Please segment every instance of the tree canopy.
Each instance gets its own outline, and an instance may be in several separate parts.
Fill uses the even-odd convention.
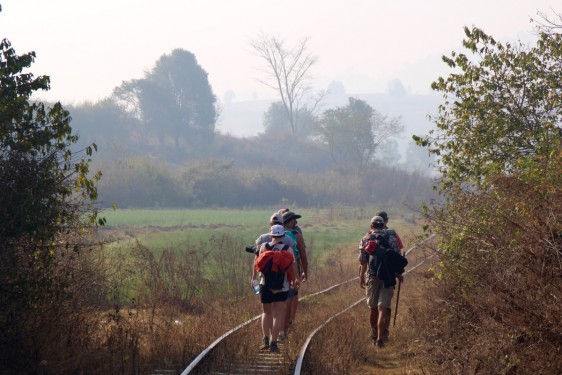
[[[425,137],[415,137],[419,145],[428,147],[430,152],[439,156],[440,171],[446,182],[464,182],[479,185],[486,180],[486,176],[504,172],[510,173],[515,171],[522,160],[529,157],[550,157],[552,150],[560,145],[562,110],[562,62],[561,34],[543,30],[534,48],[526,48],[523,44],[500,43],[479,28],[465,28],[466,39],[462,42],[469,54],[453,52],[450,57],[443,57],[444,62],[457,71],[445,78],[440,78],[431,85],[433,89],[442,93],[445,101],[439,108],[439,114],[433,120],[438,128]]]
[[[318,139],[328,147],[330,155],[336,164],[355,168],[360,170],[373,160],[373,156],[378,146],[392,136],[402,132],[402,127],[398,118],[389,119],[376,111],[364,101],[349,97],[349,102],[347,106],[326,110],[322,115],[317,127]]]
[[[293,134],[301,133],[301,113],[314,113],[323,95],[313,100],[312,105],[308,106],[304,101],[309,98],[311,90],[309,83],[311,78],[310,69],[316,62],[317,58],[310,53],[308,49],[309,38],[303,38],[293,49],[288,49],[282,39],[275,36],[262,35],[251,43],[251,47],[254,53],[267,63],[264,70],[267,74],[267,78],[259,81],[278,92],[287,119]]]
[[[18,56],[5,38],[0,44],[0,161],[4,174],[2,181],[2,234],[13,233],[32,235],[42,242],[50,242],[55,234],[62,228],[79,221],[79,213],[72,209],[68,205],[76,208],[74,201],[77,191],[82,199],[89,202],[96,201],[97,193],[93,180],[89,178],[89,161],[83,158],[77,159],[70,147],[79,139],[77,135],[72,134],[70,114],[58,102],[50,108],[39,102],[29,102],[33,91],[49,89],[49,79],[46,75],[35,78],[32,73],[23,73],[24,69],[30,67],[35,57],[34,52]],[[86,156],[91,155],[96,146],[92,144],[85,149]],[[95,211],[90,219],[95,219]]]
[[[168,55],[161,56],[153,69],[146,73],[144,78],[126,81],[114,91],[115,98],[131,110],[135,115],[142,120],[152,135],[158,139],[160,147],[165,147],[169,144],[178,149],[183,141],[187,146],[184,151],[189,151],[191,156],[201,155],[208,149],[213,140],[217,113],[215,104],[216,98],[208,81],[207,73],[197,62],[196,58],[191,52],[180,49],[175,49]]]
[[[288,135],[294,135],[293,131],[292,131],[290,122],[282,102],[273,102],[264,114],[263,124],[264,126],[264,133],[267,135],[279,136]],[[299,120],[299,129],[298,138],[303,139],[312,136],[316,128],[316,116],[306,108],[300,108],[298,116]]]

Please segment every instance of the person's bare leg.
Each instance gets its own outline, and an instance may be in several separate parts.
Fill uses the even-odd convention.
[[[386,317],[384,327],[383,336],[383,340],[387,340],[389,335],[389,330],[390,324],[392,317],[392,309],[390,308],[386,308]]]
[[[382,340],[383,335],[385,327],[385,322],[387,318],[388,313],[386,308],[379,306],[378,307],[378,317],[377,326],[378,332],[377,337],[377,341]]]
[[[269,304],[262,304],[262,311],[263,311],[261,323],[262,323],[262,329],[263,337],[270,337],[272,332],[273,322],[273,308],[272,303],[267,303]]]
[[[291,314],[289,321],[291,323],[295,320],[296,314],[298,307],[298,305],[299,299],[297,294],[293,299],[292,303]]]
[[[292,300],[293,298],[289,299],[288,298],[285,302],[285,305],[284,312],[285,310],[283,327],[282,331],[285,331],[283,332],[288,333],[288,329],[290,324],[291,308]]]
[[[379,317],[378,308],[370,308],[370,319],[371,331],[372,337],[377,338],[378,334],[378,323]]]
[[[286,310],[286,314],[284,328],[285,333],[288,333],[288,331],[291,325],[295,318],[298,302],[298,296],[295,296],[290,299],[288,299],[286,303],[287,307]]]
[[[272,302],[273,323],[271,333],[271,342],[277,342],[279,333],[282,329],[283,331],[283,327],[285,320],[285,311],[286,309],[285,302]]]

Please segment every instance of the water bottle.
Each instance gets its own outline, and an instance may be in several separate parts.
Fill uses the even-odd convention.
[[[254,294],[256,294],[256,295],[260,293],[260,290],[261,288],[258,280],[254,279],[251,282],[252,289]]]

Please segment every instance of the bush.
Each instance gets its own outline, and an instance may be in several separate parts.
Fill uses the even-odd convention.
[[[433,305],[431,314],[435,317],[425,335],[425,339],[434,344],[429,366],[436,371],[455,374],[484,373],[526,374],[531,373],[558,373],[562,370],[561,349],[562,328],[559,323],[562,309],[559,299],[562,294],[562,192],[560,159],[549,173],[543,167],[540,181],[525,175],[503,176],[494,179],[493,188],[485,191],[471,192],[457,190],[447,206],[434,212],[433,230],[440,234],[442,268],[437,269],[440,280],[440,303]]]

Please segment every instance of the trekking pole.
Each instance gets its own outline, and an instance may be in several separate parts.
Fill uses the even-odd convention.
[[[399,279],[398,288],[396,299],[395,314],[394,313],[393,328],[395,325],[397,316],[399,299],[401,284],[402,283],[401,279]],[[403,256],[405,256],[405,254],[402,254],[402,252],[399,253]]]
[[[399,296],[400,294],[401,281],[399,279],[398,289],[396,298],[395,315],[394,313],[393,327],[395,326],[396,322],[397,315],[398,309]]]

